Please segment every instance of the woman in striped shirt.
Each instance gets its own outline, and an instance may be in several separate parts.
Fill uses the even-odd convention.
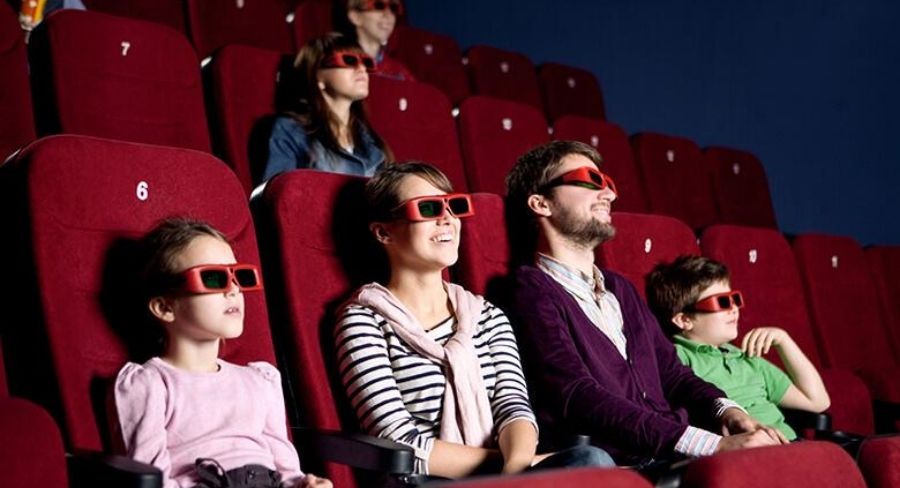
[[[443,281],[442,271],[457,261],[461,219],[474,213],[471,200],[467,194],[454,194],[446,177],[438,170],[421,162],[385,166],[366,184],[371,232],[386,252],[391,272],[386,286],[374,283],[362,287],[340,313],[335,333],[339,372],[353,407],[365,432],[409,445],[416,453],[415,473],[451,478],[489,472],[517,473],[541,463],[541,467],[614,464],[603,450],[583,446],[554,454],[536,455],[537,427],[529,401],[513,332],[505,315],[498,308],[458,286]]]

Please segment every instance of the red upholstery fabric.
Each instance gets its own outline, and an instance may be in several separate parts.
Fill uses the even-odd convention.
[[[357,287],[378,277],[374,267],[386,259],[375,252],[376,243],[368,233],[362,190],[365,180],[361,178],[312,170],[297,170],[280,175],[269,182],[264,193],[264,218],[268,223],[263,232],[270,247],[265,253],[273,259],[267,265],[268,289],[274,315],[272,323],[280,346],[287,352],[286,369],[297,392],[295,400],[300,403],[304,425],[330,429],[358,430],[356,419],[345,398],[339,378],[329,376],[334,369],[332,330],[337,309]],[[351,472],[344,466],[326,464],[325,473],[337,486],[355,486]]]
[[[542,114],[535,108],[518,103],[486,97],[474,96],[465,100],[460,108],[459,123],[460,138],[469,190],[505,194],[505,176],[514,165],[518,157],[534,147],[549,141],[546,123]]]
[[[752,153],[724,147],[709,147],[704,150],[704,154],[711,169],[713,177],[713,189],[719,213],[719,222],[742,225],[777,228],[776,219],[772,204],[768,181],[762,164]]]
[[[648,481],[633,471],[617,469],[578,468],[580,469],[551,470],[514,476],[500,476],[476,478],[455,482],[452,486],[456,488],[518,488],[525,486],[532,488],[590,487],[617,488],[648,488],[652,486]]]
[[[505,304],[506,293],[509,289],[506,282],[509,271],[510,253],[504,210],[504,201],[499,195],[487,193],[478,193],[473,195],[474,216],[464,220],[459,252],[459,259],[454,269],[456,281],[471,292],[485,296],[499,305]]]
[[[742,488],[759,487],[783,488],[805,486],[814,486],[824,488],[865,488],[865,483],[860,472],[849,455],[835,444],[818,441],[808,441],[782,446],[757,448],[723,453],[693,461],[687,466],[681,486],[685,488],[714,487]]]
[[[827,413],[831,414],[834,429],[870,435],[874,429],[871,397],[864,383],[845,368],[826,367],[807,312],[802,283],[794,257],[785,238],[777,230],[729,225],[714,225],[703,233],[700,244],[703,254],[727,265],[730,271],[732,288],[742,290],[748,305],[741,310],[740,333],[761,326],[777,326],[785,329],[819,370],[833,404]],[[776,353],[769,353],[768,360],[781,364]]]
[[[216,151],[231,167],[237,175],[248,197],[264,166],[268,155],[268,139],[274,114],[276,110],[276,84],[280,66],[284,57],[282,53],[248,46],[230,45],[218,51],[209,66],[213,119],[213,134]]]
[[[466,191],[467,185],[465,172],[461,158],[455,122],[451,114],[451,105],[443,93],[428,84],[410,81],[403,81],[374,76],[370,80],[370,94],[367,100],[368,113],[373,127],[392,150],[397,161],[414,159],[432,163],[446,174],[457,191]]]
[[[155,22],[167,25],[183,33],[186,31],[184,8],[182,0],[83,0],[84,5],[89,9],[120,16]]]
[[[23,32],[19,26],[16,15],[8,4],[2,3],[0,7],[0,73],[4,73],[0,78],[0,111],[3,115],[0,119],[0,164],[4,161],[8,155],[35,138],[34,124],[28,75],[28,64]]]
[[[473,94],[505,99],[531,105],[543,112],[543,106],[534,66],[530,59],[522,54],[487,46],[474,46],[469,49],[466,54],[468,61],[467,67]]]
[[[210,147],[198,61],[194,52],[181,34],[165,26],[91,11],[61,10],[49,16],[34,33],[31,43],[35,91],[46,95],[36,98],[39,129],[41,134],[69,133],[210,151]]]
[[[455,40],[451,37],[403,25],[397,25],[392,40],[390,54],[402,62],[413,74],[417,80],[431,84],[439,88],[449,99],[453,105],[458,105],[470,94],[469,83],[459,46]]]
[[[689,139],[654,133],[641,133],[632,137],[632,144],[635,158],[645,184],[646,194],[651,212],[672,216],[683,220],[695,230],[717,222],[717,214],[711,187],[711,177],[699,147]]]
[[[900,246],[874,246],[865,250],[870,272],[878,289],[880,301],[882,308],[882,316],[888,326],[888,333],[895,351],[900,351],[900,300],[896,299],[900,296]]]
[[[208,57],[217,49],[228,44],[243,44],[271,50],[289,52],[294,49],[293,37],[291,27],[287,22],[287,16],[290,11],[290,3],[284,0],[234,0],[226,1],[184,0],[190,36],[192,42],[200,58]]]
[[[886,326],[881,316],[876,287],[872,281],[864,254],[858,243],[849,237],[808,234],[799,236],[793,241],[793,247],[805,288],[807,301],[815,328],[823,347],[825,361],[832,365],[855,370],[866,382],[875,398],[900,403],[900,373],[896,353],[891,346]]]
[[[900,437],[892,436],[888,437],[871,438],[864,441],[860,448],[857,458],[859,468],[863,475],[869,488],[894,488],[900,486],[900,448]]]
[[[655,265],[661,262],[670,262],[680,255],[689,254],[699,256],[700,252],[694,232],[684,223],[672,217],[646,214],[615,212],[612,216],[616,234],[613,239],[597,247],[595,251],[598,265],[621,274],[635,285],[642,297],[646,299],[645,286],[645,277]]]
[[[0,446],[0,470],[3,474],[3,485],[17,488],[34,488],[57,487],[64,488],[68,486],[65,455],[59,430],[50,415],[40,407],[25,400],[13,398],[0,398],[0,439],[4,439]]]
[[[579,115],[596,119],[606,119],[604,104],[602,93],[598,80],[590,71],[556,63],[544,63],[538,69],[538,77],[548,120],[555,121],[560,117],[566,115]]]
[[[164,217],[182,215],[209,221],[229,238],[239,261],[259,263],[254,229],[243,191],[233,173],[220,160],[201,152],[67,135],[46,138],[31,145],[13,161],[10,169],[23,177],[17,211],[29,215],[28,221],[17,223],[15,233],[27,253],[19,265],[24,280],[8,293],[17,312],[3,338],[7,353],[34,391],[30,393],[52,404],[71,448],[100,449],[105,443],[105,401],[110,383],[126,360],[143,361],[138,352],[159,354],[156,345],[136,342],[142,335],[140,316],[147,306],[134,298],[135,241]],[[227,343],[222,357],[241,364],[254,360],[275,361],[263,293],[247,293],[243,336]],[[24,279],[33,274],[33,287]]]
[[[555,120],[553,127],[554,138],[558,140],[574,140],[590,144],[598,150],[603,158],[602,170],[613,178],[619,193],[613,205],[616,210],[628,212],[647,212],[648,207],[644,190],[626,133],[617,125],[600,120],[574,115],[566,115]]]
[[[332,31],[332,4],[331,0],[300,0],[294,10],[293,27],[293,36],[294,44],[298,49],[311,39],[325,34]]]

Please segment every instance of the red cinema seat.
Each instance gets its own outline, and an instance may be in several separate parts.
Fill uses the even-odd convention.
[[[776,228],[777,224],[765,171],[759,160],[750,152],[721,147],[708,147],[703,151],[712,172],[714,194],[719,213],[719,223]]]
[[[321,36],[333,30],[332,13],[332,4],[331,0],[299,0],[293,12],[293,19],[292,23],[294,44],[298,50],[307,42],[313,38]]]
[[[23,257],[15,263],[22,282],[3,290],[7,307],[16,309],[3,336],[8,361],[17,366],[9,378],[11,389],[46,405],[59,423],[70,449],[110,450],[112,437],[108,430],[107,393],[119,369],[129,360],[142,362],[161,351],[141,330],[144,307],[135,288],[137,240],[160,220],[176,214],[209,221],[229,238],[239,261],[259,263],[254,229],[244,194],[234,174],[219,160],[202,152],[68,135],[44,138],[26,148],[3,170],[4,189],[19,188],[7,197],[20,217],[10,212],[3,214],[4,223],[15,229],[14,249],[4,251]],[[263,360],[274,364],[275,359],[263,293],[247,294],[244,331],[239,339],[229,340],[222,357],[235,363]]]
[[[626,133],[617,125],[600,120],[576,115],[568,115],[557,118],[553,125],[553,139],[579,141],[595,147],[603,158],[602,171],[610,175],[615,182],[618,192],[617,198],[613,205],[617,211],[645,213],[648,208],[645,193]]]
[[[900,246],[873,246],[866,249],[865,252],[870,272],[877,286],[882,310],[882,315],[888,326],[888,333],[895,351],[900,351],[900,299],[896,298],[900,296]]]
[[[368,231],[363,193],[364,178],[302,169],[278,175],[267,183],[257,215],[265,248],[268,298],[273,312],[273,330],[285,355],[284,367],[296,392],[292,399],[299,404],[302,424],[317,428],[359,432],[359,426],[336,372],[333,337],[335,317],[341,304],[361,285],[386,276],[378,264],[387,262]],[[326,463],[324,473],[337,487],[370,486],[373,481],[360,472],[358,478],[346,467]],[[405,448],[409,456],[408,472],[412,469],[412,450]],[[395,443],[379,438],[384,443],[400,447]]]
[[[458,120],[462,153],[470,191],[490,192],[502,195],[506,193],[505,186],[505,177],[518,158],[533,147],[550,141],[544,116],[538,110],[530,106],[514,102],[486,97],[474,96],[465,100],[461,106]]]
[[[184,36],[167,26],[90,11],[62,10],[51,14],[34,32],[30,46],[33,91],[42,95],[34,97],[40,135],[60,133],[76,134],[210,151],[210,146],[198,60]]]
[[[3,473],[4,486],[19,488],[42,488],[49,487],[64,488],[69,486],[64,448],[59,430],[50,415],[40,407],[25,400],[14,398],[0,398],[0,437],[3,441],[0,445],[0,469]]]
[[[680,486],[684,488],[745,488],[756,487],[785,488],[803,486],[814,486],[824,488],[862,488],[866,486],[861,473],[849,455],[835,444],[819,441],[806,441],[783,446],[764,447],[727,452],[695,460],[687,465]]]
[[[294,50],[292,29],[287,21],[290,10],[289,2],[282,0],[232,0],[220,1],[198,0],[184,0],[191,41],[201,59],[211,55],[215,50],[228,44],[243,44],[271,50],[289,52]]]
[[[815,329],[822,346],[824,359],[828,364],[853,370],[865,380],[875,399],[900,404],[900,368],[880,308],[877,289],[871,278],[863,251],[857,242],[848,237],[817,234],[805,234],[794,238],[793,248],[805,289],[807,302]]]
[[[518,488],[524,486],[532,488],[589,487],[620,488],[649,488],[653,485],[634,471],[618,469],[578,468],[580,469],[550,470],[512,476],[508,475],[477,478],[473,478],[456,482],[451,485],[455,488]]]
[[[612,216],[616,232],[615,237],[595,249],[598,266],[602,267],[623,275],[637,288],[642,297],[646,300],[645,287],[645,277],[655,265],[661,262],[670,262],[680,255],[699,255],[700,251],[696,237],[691,229],[684,223],[672,217],[646,214],[615,212]]]
[[[543,113],[543,105],[534,66],[530,59],[522,54],[488,46],[474,46],[467,51],[466,55],[468,72],[473,94],[498,98],[523,103],[536,108]]]
[[[159,23],[170,26],[182,33],[186,32],[184,5],[183,0],[82,0],[87,9],[115,15]]]
[[[387,143],[397,161],[418,160],[433,164],[446,174],[457,191],[466,192],[466,177],[460,153],[455,121],[451,113],[451,105],[443,93],[428,84],[411,81],[396,80],[385,77],[370,77],[370,94],[367,100],[367,112],[374,129]]]
[[[451,37],[399,24],[392,35],[392,42],[389,46],[391,55],[403,63],[413,74],[417,80],[434,85],[445,94],[453,105],[458,105],[470,94],[469,83],[459,46],[455,40]]]
[[[885,437],[872,437],[865,440],[860,447],[857,457],[858,466],[864,477],[869,488],[895,488],[900,486],[900,452],[900,436],[887,436]]]
[[[606,118],[602,92],[597,78],[589,71],[557,63],[548,62],[541,65],[537,72],[547,116],[549,121],[556,121],[559,117],[567,115],[578,115],[590,118],[605,120]]]
[[[699,147],[689,139],[654,133],[641,133],[633,136],[631,141],[635,158],[644,182],[650,212],[672,216],[681,219],[696,230],[717,222],[717,214],[711,187],[711,176]]]
[[[507,304],[509,287],[507,282],[510,263],[510,253],[503,199],[499,195],[488,193],[477,193],[472,195],[475,214],[464,220],[459,249],[459,260],[454,268],[455,281],[473,293],[485,296],[500,307]]]
[[[268,156],[268,141],[276,108],[276,85],[282,63],[290,63],[290,59],[279,52],[239,45],[229,45],[218,51],[208,67],[209,73],[213,139],[216,152],[234,169],[248,197],[259,180]]]
[[[703,233],[700,243],[702,254],[723,263],[730,269],[732,288],[741,290],[748,304],[741,310],[740,329],[741,334],[755,327],[776,326],[786,330],[820,372],[832,402],[828,412],[832,417],[833,429],[868,435],[874,431],[870,392],[864,383],[847,368],[825,367],[828,363],[824,361],[807,311],[802,282],[789,244],[778,231],[771,229],[725,225],[714,225]],[[780,365],[777,354],[770,354],[768,359]]]
[[[35,138],[35,134],[28,74],[28,64],[24,34],[18,23],[17,17],[9,5],[0,3],[0,70],[3,74],[0,78],[0,111],[3,115],[0,119],[0,165],[12,153]]]

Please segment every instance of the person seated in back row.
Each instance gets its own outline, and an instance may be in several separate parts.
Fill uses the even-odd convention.
[[[414,81],[414,77],[403,63],[387,55],[386,48],[396,25],[397,19],[403,12],[403,3],[399,0],[340,0],[335,2],[335,9],[334,16],[337,29],[347,37],[355,40],[362,49],[375,60],[376,67],[374,71],[376,75],[399,80],[409,80]]]
[[[729,271],[722,263],[700,256],[680,256],[671,263],[660,263],[646,277],[646,295],[650,306],[664,330],[672,337],[679,359],[700,377],[714,384],[761,422],[779,429],[789,441],[797,438],[796,432],[787,424],[779,406],[818,413],[829,408],[830,399],[820,376],[813,365],[785,330],[775,327],[759,327],[746,332],[739,348],[729,343],[738,336],[739,309],[745,305],[742,292],[731,289]],[[773,349],[778,353],[786,369],[787,374],[761,356]]]
[[[279,173],[300,168],[308,168],[353,175],[370,176],[383,164],[391,159],[392,155],[384,142],[370,126],[362,102],[369,94],[369,72],[375,67],[372,58],[366,54],[351,40],[339,34],[329,34],[310,41],[301,49],[295,60],[292,76],[287,76],[280,83],[292,84],[286,90],[291,92],[289,105],[275,121],[269,140],[269,155],[263,174],[263,181],[267,181]]]

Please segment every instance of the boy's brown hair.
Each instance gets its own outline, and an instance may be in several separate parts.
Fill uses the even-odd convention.
[[[730,274],[726,266],[714,260],[701,256],[681,255],[671,263],[658,263],[646,277],[645,288],[648,305],[665,331],[670,335],[678,334],[682,331],[672,322],[672,318],[696,302],[704,290],[716,283],[723,282],[730,282]]]

